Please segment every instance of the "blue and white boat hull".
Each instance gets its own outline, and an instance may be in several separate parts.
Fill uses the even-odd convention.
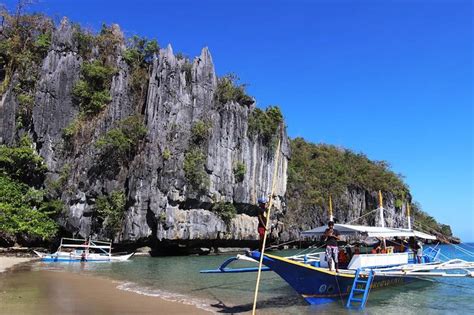
[[[125,255],[121,255],[115,256],[103,254],[93,254],[89,255],[84,259],[80,256],[71,254],[57,253],[50,254],[34,251],[41,259],[42,261],[47,262],[106,262],[121,261],[125,261],[132,257],[135,253]]]
[[[263,264],[279,275],[283,279],[310,304],[321,304],[330,303],[347,297],[351,290],[355,276],[355,271],[346,270],[346,272],[337,273],[326,268],[317,267],[283,257],[265,254],[263,260]],[[371,289],[401,284],[418,279],[413,277],[395,277],[375,276],[372,283]],[[250,252],[250,257],[256,260],[260,260],[260,254],[258,251]]]

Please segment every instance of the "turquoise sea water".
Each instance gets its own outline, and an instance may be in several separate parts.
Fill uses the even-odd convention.
[[[256,279],[256,273],[233,274],[199,274],[200,269],[215,269],[227,258],[234,255],[214,256],[156,257],[136,257],[127,262],[111,263],[36,263],[33,269],[52,269],[96,275],[117,280],[119,288],[139,293],[192,304],[205,309],[213,308],[214,312],[228,314],[249,312],[251,310]],[[345,314],[349,313],[390,314],[474,314],[474,278],[439,278],[433,281],[419,281],[410,284],[371,291],[366,309],[362,312],[345,310],[344,305],[345,301],[319,306],[310,306],[279,277],[272,272],[263,272],[260,287],[258,309],[260,314]],[[442,245],[442,252],[445,256],[473,261],[474,258],[450,245]],[[460,245],[469,251],[474,252],[474,242]],[[280,255],[290,255],[299,252],[294,250],[272,253]],[[239,266],[250,266],[245,263],[239,263]]]

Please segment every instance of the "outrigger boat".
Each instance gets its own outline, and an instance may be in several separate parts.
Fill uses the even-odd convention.
[[[263,264],[276,273],[298,292],[309,304],[322,304],[336,301],[347,298],[347,307],[352,306],[357,302],[359,307],[363,308],[367,300],[369,292],[372,289],[411,282],[422,278],[443,277],[473,277],[474,263],[458,259],[454,259],[443,262],[439,259],[440,249],[437,245],[423,251],[422,263],[417,263],[412,252],[395,252],[392,247],[387,247],[387,253],[354,254],[347,263],[339,262],[339,272],[329,270],[325,252],[284,257],[267,254],[263,256]],[[385,228],[375,231],[368,227],[363,233],[373,237],[389,238],[388,235],[402,237],[411,234],[421,235],[422,232],[414,231],[412,233]],[[340,234],[351,235],[354,231],[361,232],[364,227],[335,224],[335,229],[346,230]],[[326,230],[326,225],[311,231],[307,231],[305,235],[322,235],[321,230]],[[260,252],[254,251],[249,253],[249,257],[253,258],[257,263],[260,258]],[[435,239],[434,237],[426,235],[426,239]]]
[[[407,249],[401,252],[401,246],[385,246],[384,253],[351,253],[345,262],[339,262],[339,272],[329,270],[325,252],[321,252],[284,257],[264,253],[262,262],[265,269],[273,271],[283,279],[310,304],[322,304],[336,301],[347,298],[346,307],[364,308],[371,289],[406,283],[425,278],[442,277],[474,277],[474,262],[469,262],[459,259],[451,259],[444,262],[440,260],[441,251],[438,245],[426,248],[423,252],[422,261],[418,262],[413,252]],[[392,238],[415,238],[427,240],[436,240],[435,236],[420,231],[412,230],[409,218],[408,229],[380,227],[344,224],[335,224],[334,228],[338,230],[341,235],[354,239],[364,237],[378,238],[385,245],[386,240]],[[229,259],[217,269],[200,271],[204,273],[221,273],[219,274],[258,271],[258,268],[230,268],[229,264],[235,261],[242,260],[259,262],[261,254],[258,250]],[[303,236],[321,236],[325,233],[327,225],[303,232]],[[379,211],[383,223],[383,208],[381,204],[379,208],[371,211]]]
[[[62,238],[59,246],[56,252],[51,254],[34,251],[36,255],[40,257],[42,261],[51,262],[104,262],[125,261],[132,257],[134,253],[123,255],[112,255],[112,243],[103,241],[93,241],[89,239]]]

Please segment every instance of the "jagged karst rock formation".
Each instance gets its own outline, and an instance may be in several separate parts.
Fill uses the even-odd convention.
[[[72,25],[65,19],[53,34],[51,48],[43,61],[37,86],[30,133],[40,154],[48,166],[50,180],[57,180],[66,165],[70,170],[61,190],[61,198],[68,207],[60,221],[65,230],[81,236],[102,236],[102,228],[95,223],[95,198],[122,189],[126,197],[126,208],[122,228],[114,239],[118,242],[141,242],[152,239],[152,243],[173,245],[193,240],[197,245],[199,240],[251,241],[256,239],[256,221],[254,207],[256,197],[270,194],[275,155],[273,146],[263,143],[259,137],[248,135],[248,118],[256,105],[245,106],[236,102],[220,103],[215,98],[217,80],[211,55],[207,48],[202,49],[201,55],[194,59],[190,68],[191,77],[187,79],[184,67],[188,60],[174,56],[171,46],[161,49],[155,57],[149,70],[148,91],[143,103],[134,103],[130,91],[130,68],[122,57],[124,46],[117,51],[116,66],[117,71],[112,80],[110,92],[112,100],[100,114],[85,121],[74,141],[72,150],[67,150],[63,132],[79,115],[79,110],[74,103],[72,91],[80,75],[83,59],[78,53]],[[132,159],[124,165],[114,165],[112,172],[105,172],[99,151],[93,144],[120,121],[137,112],[143,114],[147,133]],[[205,157],[205,171],[209,177],[208,187],[198,191],[187,182],[183,167],[184,159],[191,146],[192,127],[202,121],[208,128],[208,135],[200,146]],[[15,124],[16,100],[11,87],[2,97],[0,109],[1,117],[1,141],[5,144],[14,144],[17,131]],[[283,129],[275,196],[276,218],[283,213],[289,150],[288,139]],[[210,209],[215,202],[233,203],[237,209],[238,215],[227,224]],[[237,162],[245,165],[245,173],[241,181],[235,178],[234,169]]]

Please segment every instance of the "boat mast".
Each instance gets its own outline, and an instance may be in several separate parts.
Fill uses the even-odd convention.
[[[379,191],[379,209],[380,215],[381,227],[383,228],[385,227],[384,216],[383,199],[382,194],[380,189]],[[385,238],[382,238],[383,246],[383,248],[386,248],[386,242]]]
[[[410,204],[411,203],[407,202],[407,215],[408,225],[408,229],[410,230],[412,229],[411,224],[410,208]]]
[[[385,228],[384,215],[383,203],[383,199],[382,195],[381,190],[379,190],[379,207],[380,219],[381,227]]]
[[[329,221],[334,221],[333,219],[333,215],[332,200],[331,194],[329,194]]]

